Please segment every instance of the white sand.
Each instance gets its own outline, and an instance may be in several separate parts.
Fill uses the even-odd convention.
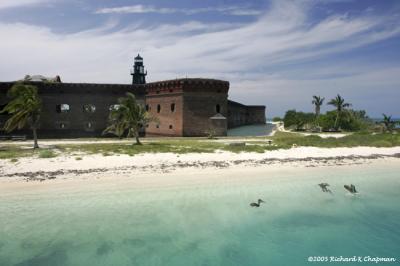
[[[62,156],[47,159],[35,158],[20,158],[15,164],[8,160],[0,160],[0,181],[10,181],[23,180],[28,177],[21,174],[29,172],[33,173],[42,171],[50,173],[46,176],[53,176],[57,178],[81,178],[119,176],[128,177],[134,175],[149,173],[181,172],[186,173],[221,168],[239,169],[259,167],[266,168],[281,168],[288,165],[297,167],[302,166],[337,165],[357,163],[365,163],[364,159],[349,158],[344,160],[340,157],[359,156],[365,157],[373,155],[389,156],[400,153],[400,147],[384,148],[365,147],[345,148],[329,148],[300,147],[284,150],[268,151],[264,153],[234,153],[222,151],[214,153],[194,153],[184,154],[162,153],[153,154],[149,153],[134,156],[122,155],[105,156],[101,155],[83,155],[81,160],[76,160],[74,156]],[[379,158],[383,160],[392,160],[400,162],[399,158]],[[327,158],[329,162],[322,164],[319,159]],[[77,174],[74,170],[86,170],[86,172]],[[61,171],[61,173],[54,173],[54,171]],[[305,161],[306,158],[315,158]],[[16,176],[9,177],[10,173]],[[35,177],[41,177],[40,173]]]

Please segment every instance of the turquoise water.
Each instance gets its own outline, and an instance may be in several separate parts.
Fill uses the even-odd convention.
[[[307,262],[308,256],[350,256],[393,257],[400,260],[400,166],[382,167],[363,166],[354,168],[342,167],[311,168],[306,171],[293,169],[274,173],[273,181],[261,178],[242,183],[232,182],[217,182],[176,187],[138,189],[127,186],[83,186],[77,189],[32,190],[31,192],[0,190],[0,265],[207,265],[320,265]],[[349,196],[342,187],[347,183],[354,183],[361,192],[359,196]],[[316,183],[329,182],[334,194],[322,193]],[[261,208],[250,208],[248,204],[260,197],[267,202]],[[346,263],[342,265],[361,265]]]
[[[263,136],[267,135],[271,133],[275,125],[268,123],[267,124],[255,125],[242,126],[240,127],[229,129],[227,133],[228,136]]]

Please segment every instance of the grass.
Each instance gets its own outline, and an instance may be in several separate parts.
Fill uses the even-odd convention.
[[[358,146],[387,147],[400,146],[400,134],[374,134],[363,132],[354,133],[341,138],[322,138],[316,135],[305,136],[301,134],[281,132],[277,132],[275,136],[267,138],[273,141],[274,145],[266,145],[266,138],[254,138],[250,141],[245,141],[247,145],[237,146],[227,145],[233,140],[229,138],[221,138],[218,140],[210,140],[203,138],[168,138],[144,139],[143,145],[132,145],[132,142],[102,143],[78,144],[65,144],[54,146],[53,148],[36,150],[24,148],[18,145],[8,145],[0,148],[0,159],[14,159],[22,157],[28,157],[51,158],[56,157],[60,153],[69,156],[74,156],[82,154],[101,154],[104,156],[119,155],[123,154],[131,156],[142,153],[175,153],[179,154],[192,153],[212,153],[218,150],[234,152],[253,152],[262,153],[271,150],[291,148],[293,144],[300,146],[309,146],[329,148],[338,147],[354,147]],[[74,160],[82,160],[82,157],[78,156]]]
[[[301,146],[311,146],[328,148],[339,147],[355,147],[359,146],[382,147],[387,147],[400,146],[400,134],[391,134],[387,133],[381,134],[373,134],[366,132],[359,132],[348,135],[341,138],[322,138],[316,135],[304,136],[300,134],[293,133],[277,132],[274,138],[274,143],[284,147],[289,147],[294,144]]]
[[[52,158],[57,156],[57,154],[52,150],[47,149],[43,150],[40,150],[39,153],[39,158]]]
[[[24,149],[19,146],[15,145],[9,145],[5,146],[0,146],[0,159],[13,159],[25,157],[31,157],[35,155],[35,153],[33,149]]]

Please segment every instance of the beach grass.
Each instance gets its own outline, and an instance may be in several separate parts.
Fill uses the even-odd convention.
[[[40,150],[39,153],[38,157],[41,158],[53,158],[57,156],[57,154],[53,151],[55,150],[45,149],[44,150]]]
[[[355,147],[359,146],[378,147],[389,147],[400,146],[400,134],[391,134],[387,133],[379,134],[373,134],[366,132],[358,132],[339,138],[335,138],[331,137],[327,138],[322,138],[317,135],[313,135],[305,136],[300,134],[292,133],[281,132],[277,132],[273,139],[275,143],[281,146],[285,147],[292,146],[294,143],[298,146],[310,146],[327,148],[344,147]]]
[[[172,138],[144,139],[143,145],[135,145],[131,142],[124,141],[111,143],[84,143],[80,144],[76,143],[55,145],[43,149],[35,150],[27,148],[26,144],[22,145],[8,145],[0,146],[0,159],[9,159],[25,157],[53,158],[59,154],[63,154],[67,156],[72,156],[88,154],[101,154],[105,156],[124,154],[132,156],[143,153],[174,153],[178,154],[193,153],[213,153],[219,150],[237,153],[242,152],[252,152],[261,153],[272,150],[291,148],[294,144],[298,146],[309,146],[325,148],[366,146],[371,147],[389,147],[400,146],[400,134],[391,134],[387,133],[379,134],[374,134],[366,132],[358,132],[339,138],[322,138],[317,135],[310,135],[306,136],[302,134],[285,132],[278,132],[272,137],[264,137],[249,139],[241,139],[246,145],[229,145],[239,140],[232,138],[221,138],[216,140],[212,140],[204,138]],[[273,145],[268,145],[268,140],[272,140]]]

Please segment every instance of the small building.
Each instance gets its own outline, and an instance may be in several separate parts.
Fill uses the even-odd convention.
[[[210,132],[214,132],[218,135],[227,135],[227,128],[251,124],[260,124],[265,123],[265,106],[248,106],[228,100],[229,82],[221,80],[198,78],[186,78],[146,83],[147,70],[145,71],[142,57],[138,55],[134,60],[134,65],[131,71],[132,79],[132,84],[104,84],[82,83],[62,83],[59,76],[53,79],[40,76],[27,76],[23,81],[38,87],[38,91],[43,103],[39,134],[43,138],[62,138],[101,137],[103,131],[107,126],[109,111],[116,107],[119,98],[130,92],[136,96],[138,102],[143,105],[150,114],[157,118],[157,122],[152,122],[143,129],[146,136],[205,136]],[[15,82],[0,82],[0,110],[2,110],[9,100],[6,95]],[[8,114],[0,114],[0,129],[8,118]],[[26,129],[11,134],[24,134],[30,137],[31,131]],[[5,131],[0,131],[0,135],[5,135]]]

